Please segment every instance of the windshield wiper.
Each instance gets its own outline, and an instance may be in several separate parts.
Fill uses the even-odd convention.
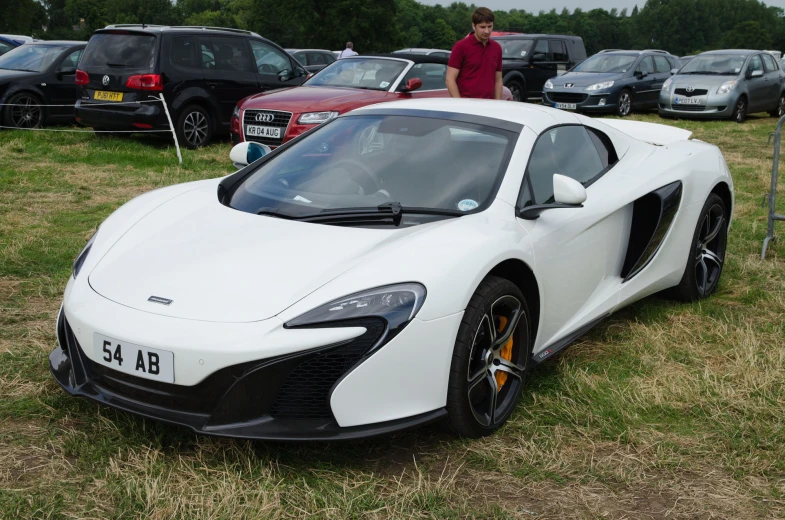
[[[379,221],[390,220],[394,226],[399,226],[404,213],[408,215],[414,214],[459,217],[466,214],[458,210],[412,207],[406,207],[397,202],[389,202],[373,207],[344,208],[334,209],[325,209],[320,212],[296,216],[280,213],[277,208],[261,208],[256,214],[307,222],[324,223],[347,222]]]

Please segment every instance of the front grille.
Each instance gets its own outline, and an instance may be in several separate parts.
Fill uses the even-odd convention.
[[[547,94],[550,99],[555,102],[570,103],[580,103],[584,101],[588,98],[587,94],[580,93],[558,92],[552,92]]]
[[[691,92],[684,88],[677,88],[674,90],[674,94],[688,97],[708,95],[708,90],[704,89],[696,89]]]
[[[701,112],[706,110],[706,106],[702,105],[685,105],[673,104],[672,106],[673,110],[685,112]]]
[[[343,375],[358,363],[384,332],[386,327],[380,319],[368,319],[353,321],[352,325],[366,327],[366,332],[346,345],[329,350],[304,361],[292,370],[282,386],[270,411],[270,415],[277,418],[301,419],[306,418],[333,418],[329,401],[332,388]]]
[[[289,112],[270,110],[245,110],[243,117],[243,130],[246,141],[251,141],[273,146],[277,146],[282,144],[284,140],[287,129],[293,113]],[[268,137],[248,136],[247,129],[248,125],[282,128],[279,139]],[[256,121],[259,116],[267,117],[272,116],[272,121]]]

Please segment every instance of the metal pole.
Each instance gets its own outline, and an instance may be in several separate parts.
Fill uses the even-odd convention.
[[[165,111],[166,116],[170,125],[170,127],[174,140],[177,154],[180,164],[182,164],[182,157],[176,133],[172,120],[169,113],[167,105],[164,98],[163,93],[159,94],[159,95]],[[778,142],[777,144],[777,154],[778,152]]]

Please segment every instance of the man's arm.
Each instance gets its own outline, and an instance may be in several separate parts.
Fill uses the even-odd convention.
[[[502,100],[503,86],[502,71],[496,71],[495,78],[494,99],[498,100]]]
[[[461,98],[460,93],[457,84],[457,78],[459,74],[459,69],[448,66],[447,69],[445,81],[449,93],[452,98]],[[501,90],[499,90],[499,95],[501,95]]]

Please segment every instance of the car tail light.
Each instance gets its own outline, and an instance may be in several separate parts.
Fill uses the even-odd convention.
[[[161,75],[157,74],[145,74],[139,75],[130,76],[127,80],[125,86],[129,88],[140,90],[159,91],[163,91],[163,84]]]
[[[138,128],[145,129],[151,129],[153,128],[152,125],[143,123],[132,123],[133,126]]]
[[[77,68],[75,76],[75,81],[76,85],[87,85],[89,82],[89,77],[88,75],[85,71],[79,70]]]

